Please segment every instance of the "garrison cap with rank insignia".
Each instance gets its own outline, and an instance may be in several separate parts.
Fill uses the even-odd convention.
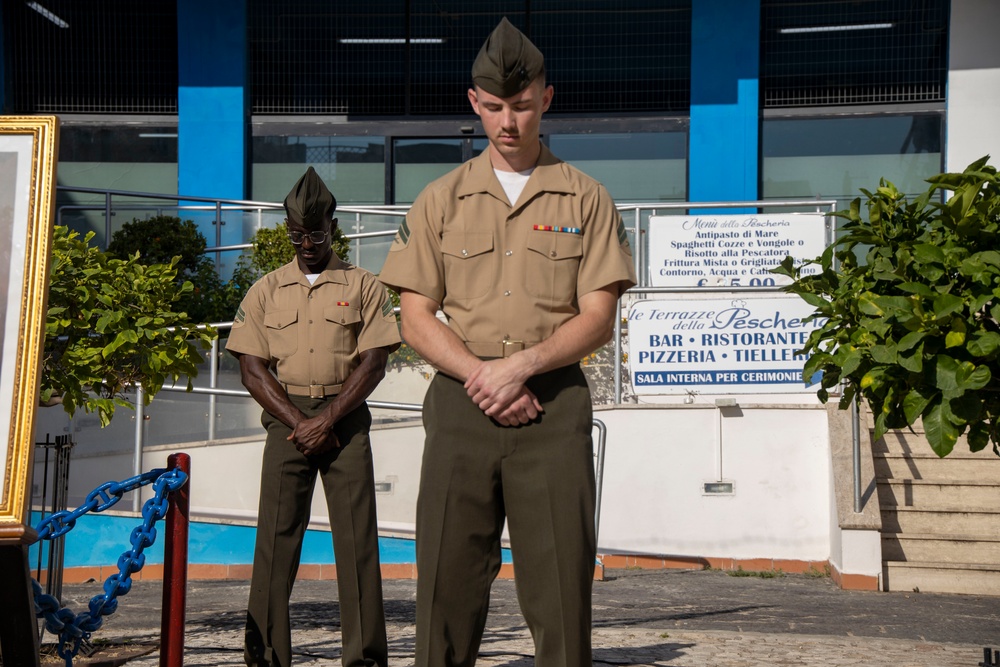
[[[493,95],[503,98],[511,97],[522,91],[540,75],[544,73],[544,57],[537,47],[505,17],[493,31],[482,46],[472,66],[472,77],[475,85]]]
[[[288,221],[312,230],[321,228],[327,215],[332,215],[336,208],[336,199],[311,165],[285,198],[284,203]]]

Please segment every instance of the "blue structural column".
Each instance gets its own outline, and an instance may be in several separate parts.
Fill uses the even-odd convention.
[[[692,0],[692,37],[689,188],[689,201],[745,201],[758,199],[758,188],[760,0]]]
[[[231,199],[245,199],[247,195],[249,117],[247,57],[247,0],[220,0],[213,2],[198,0],[177,0],[178,29],[178,194]],[[242,225],[222,226],[221,242],[225,243],[241,243]],[[217,239],[215,229],[201,229],[211,246]]]

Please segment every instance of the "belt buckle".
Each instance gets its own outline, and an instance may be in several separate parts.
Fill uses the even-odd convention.
[[[320,385],[310,384],[309,387],[309,397],[316,399],[321,399],[325,398],[325,385],[319,384]]]
[[[504,339],[501,343],[502,344],[503,356],[505,358],[514,353],[525,350],[524,341]]]

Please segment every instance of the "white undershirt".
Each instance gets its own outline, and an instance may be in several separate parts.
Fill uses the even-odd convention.
[[[311,285],[316,283],[315,282],[318,278],[320,274],[305,274],[305,276],[309,281]]]
[[[534,169],[534,167],[524,171],[512,172],[499,170],[494,168],[495,173],[504,190],[511,205],[515,205],[527,182]]]

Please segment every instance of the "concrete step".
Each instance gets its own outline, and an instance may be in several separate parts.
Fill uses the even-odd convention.
[[[912,563],[947,563],[951,564],[968,563],[983,565],[1000,565],[1000,536],[995,534],[977,536],[969,535],[950,535],[907,533],[883,533],[881,539],[883,560]]]
[[[991,511],[971,511],[964,509],[942,510],[932,510],[903,506],[880,508],[884,533],[906,533],[956,535],[996,535],[1000,530],[1000,513]]]
[[[960,564],[937,564],[886,562],[883,567],[883,589],[889,591],[911,591],[1000,596],[1000,566],[994,565]]]
[[[946,508],[957,508],[970,511],[1000,511],[1000,488],[996,478],[981,481],[963,480],[945,481],[925,479],[877,479],[877,491],[881,507],[912,507],[930,510],[938,510]],[[1000,514],[997,514],[997,527],[1000,532]]]
[[[958,456],[954,453],[943,459],[933,455],[914,455],[910,456],[898,453],[875,452],[872,457],[877,478],[894,479],[922,479],[942,481],[953,480],[996,480],[1000,484],[1000,456],[994,461],[976,456]]]
[[[922,431],[918,430],[913,433],[906,430],[895,430],[887,433],[881,438],[873,443],[873,453],[890,453],[905,454],[914,456],[939,458],[927,441]],[[990,461],[1000,462],[1000,457],[992,451],[992,447],[988,446],[979,452],[972,452],[969,448],[967,441],[964,437],[960,437],[951,452],[944,459],[949,460],[955,458],[975,458]]]

